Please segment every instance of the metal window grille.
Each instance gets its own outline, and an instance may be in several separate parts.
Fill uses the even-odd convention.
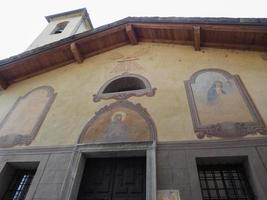
[[[253,195],[252,190],[250,186],[243,166],[238,164],[236,165],[202,165],[198,166],[198,171],[203,200],[253,200],[255,199]]]
[[[3,200],[24,200],[30,186],[35,173],[35,170],[23,170],[17,169],[16,171],[15,169],[15,174],[4,196]]]

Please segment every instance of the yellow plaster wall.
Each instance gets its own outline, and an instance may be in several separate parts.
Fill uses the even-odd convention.
[[[3,119],[18,97],[37,87],[44,85],[52,86],[58,94],[37,136],[31,145],[36,146],[62,145],[75,144],[85,124],[93,117],[95,112],[105,105],[108,105],[116,100],[102,100],[96,103],[93,102],[92,97],[105,82],[115,76],[127,71],[145,76],[157,90],[155,96],[151,97],[132,97],[128,100],[136,103],[140,103],[149,112],[155,123],[157,128],[159,141],[167,141],[198,140],[194,133],[184,85],[184,80],[188,80],[193,73],[204,68],[221,68],[233,74],[239,74],[265,122],[267,122],[267,108],[266,104],[267,100],[267,61],[262,60],[260,52],[256,52],[203,48],[202,51],[194,51],[192,47],[186,46],[163,44],[140,43],[138,46],[125,46],[87,59],[81,64],[74,63],[69,65],[23,81],[12,85],[6,90],[1,92],[0,99],[0,120]],[[129,62],[118,62],[130,58],[137,58]]]

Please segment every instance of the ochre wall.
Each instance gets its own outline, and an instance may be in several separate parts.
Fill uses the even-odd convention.
[[[191,46],[186,46],[163,44],[141,43],[135,46],[125,46],[87,59],[81,64],[74,63],[66,66],[17,83],[12,85],[6,90],[0,93],[0,120],[2,120],[20,95],[21,97],[34,88],[45,85],[52,86],[57,94],[57,96],[48,114],[31,146],[67,145],[76,143],[81,132],[84,126],[94,115],[94,113],[104,106],[116,101],[114,100],[102,100],[98,103],[93,102],[93,97],[104,83],[113,77],[119,75],[128,70],[129,72],[142,75],[148,79],[153,87],[158,88],[154,97],[132,97],[127,100],[137,103],[140,103],[149,113],[155,122],[159,141],[199,140],[194,133],[184,83],[195,72],[201,69],[208,68],[219,68],[240,76],[265,122],[267,122],[267,94],[266,90],[267,80],[267,62],[260,57],[262,53],[257,52],[203,48],[202,51],[195,51]],[[118,62],[127,58],[138,58],[132,61]],[[247,137],[263,137],[257,135]]]

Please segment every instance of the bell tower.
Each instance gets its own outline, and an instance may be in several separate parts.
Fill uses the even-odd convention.
[[[46,27],[41,33],[33,42],[28,48],[27,50],[35,49],[36,48],[68,37],[79,33],[93,29],[93,27],[90,18],[86,9],[82,7],[82,9],[75,10],[57,14],[48,16],[45,17],[49,24]]]

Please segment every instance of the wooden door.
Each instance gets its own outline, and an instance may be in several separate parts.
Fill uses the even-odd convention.
[[[87,160],[78,196],[78,200],[145,200],[146,194],[146,158],[136,157],[134,158],[101,158],[89,159]]]

